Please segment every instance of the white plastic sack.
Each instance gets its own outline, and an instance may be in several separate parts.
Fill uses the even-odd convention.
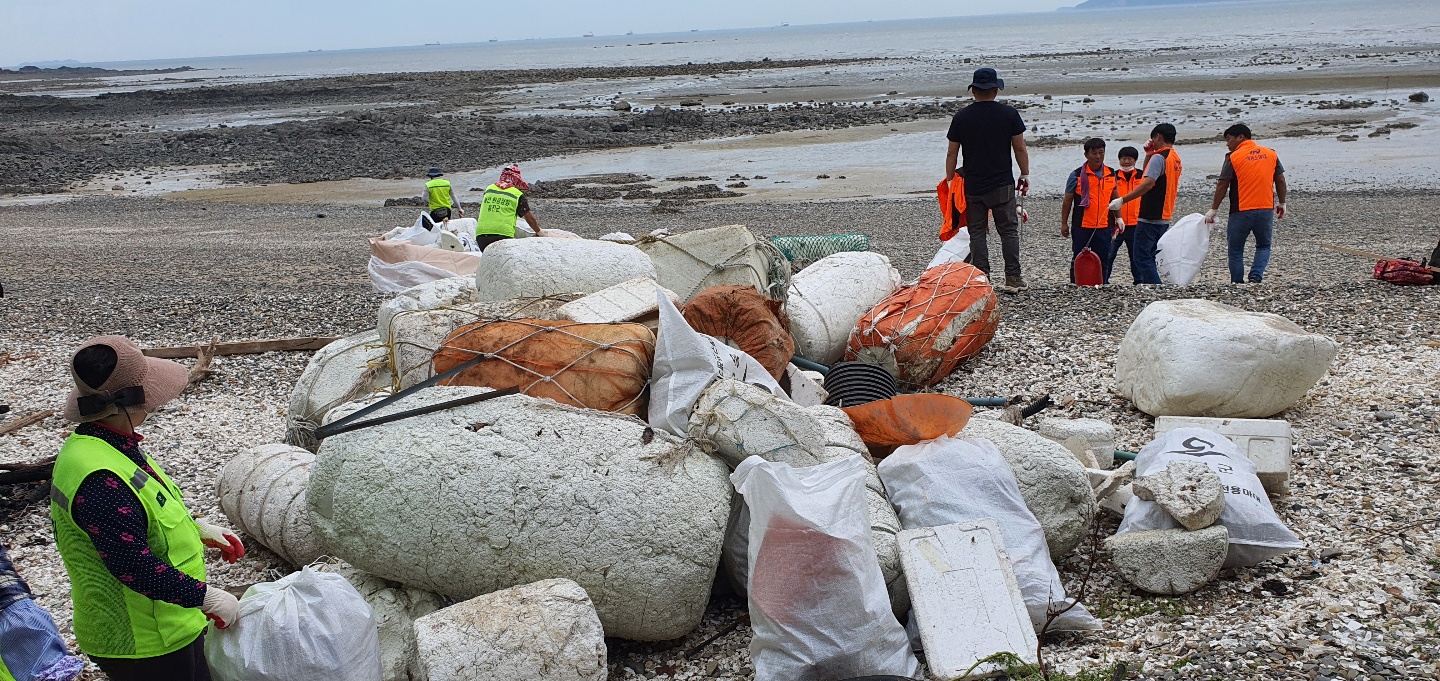
[[[963,262],[970,254],[970,246],[968,230],[963,228],[955,236],[944,242],[937,253],[926,267],[927,270],[931,268],[953,262]]]
[[[1050,555],[1042,526],[1025,504],[1016,479],[1005,458],[990,440],[943,437],[914,445],[900,446],[879,464],[879,474],[906,530],[991,518],[997,522],[1031,621],[1038,632],[1045,626],[1050,608],[1062,609],[1068,603],[1064,588]],[[1080,604],[1061,615],[1050,626],[1051,630],[1095,630],[1102,625]]]
[[[659,315],[659,328],[656,338],[655,353],[650,384],[651,391],[648,409],[648,425],[682,437],[688,435],[690,414],[703,393],[716,378],[730,378],[762,387],[778,397],[788,399],[782,388],[759,362],[742,351],[728,346],[711,336],[694,331],[662,288],[656,292]]]
[[[1208,251],[1210,234],[1209,225],[1204,224],[1204,215],[1192,213],[1173,223],[1159,240],[1157,246],[1156,262],[1160,276],[1165,283],[1182,286],[1191,284],[1199,272],[1202,263]]]
[[[368,270],[374,290],[381,293],[396,293],[424,283],[457,276],[454,272],[421,262],[411,261],[389,264],[372,254],[368,266]]]
[[[241,600],[238,620],[225,630],[210,628],[204,648],[212,676],[218,681],[382,681],[377,626],[368,603],[342,575],[306,568],[275,581],[254,585]]]
[[[1225,505],[1218,522],[1229,531],[1229,548],[1224,567],[1251,566],[1269,558],[1303,547],[1303,543],[1283,523],[1274,510],[1256,473],[1256,466],[1242,450],[1225,437],[1213,431],[1199,428],[1177,428],[1157,438],[1142,448],[1136,459],[1136,478],[1160,472],[1170,461],[1191,460],[1203,462],[1219,475],[1225,495]],[[1136,497],[1125,506],[1125,514],[1116,534],[1137,531],[1182,528],[1180,524],[1156,503]]]
[[[918,676],[919,666],[903,627],[894,618],[871,538],[870,521],[865,506],[866,464],[859,456],[800,469],[752,456],[741,463],[730,477],[751,510],[748,555],[750,570],[749,608],[754,634],[749,647],[757,681],[822,681],[872,675]]]

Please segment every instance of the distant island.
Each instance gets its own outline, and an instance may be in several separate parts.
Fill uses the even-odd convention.
[[[1059,8],[1058,11],[1109,9],[1132,7],[1149,7],[1171,5],[1180,5],[1245,2],[1254,0],[1086,0],[1075,6]]]
[[[65,66],[43,67],[31,64],[12,69],[0,68],[0,77],[11,77],[20,76],[63,79],[71,78],[128,75],[142,75],[172,73],[177,73],[195,70],[193,67],[187,66],[173,68],[142,70],[117,70],[93,67],[75,66]]]

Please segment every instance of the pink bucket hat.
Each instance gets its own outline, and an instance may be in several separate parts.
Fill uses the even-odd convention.
[[[84,343],[76,352],[95,346],[109,346],[116,354],[115,369],[100,387],[91,388],[75,374],[73,356],[69,367],[76,387],[69,393],[64,410],[64,418],[77,422],[89,422],[120,413],[124,407],[139,407],[149,413],[178,396],[187,387],[188,371],[184,366],[172,361],[146,357],[136,345],[125,337],[112,335],[92,338]]]

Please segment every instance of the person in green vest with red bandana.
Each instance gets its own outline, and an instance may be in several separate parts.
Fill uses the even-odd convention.
[[[512,164],[503,168],[499,180],[485,189],[477,217],[476,242],[482,252],[491,244],[497,241],[514,238],[518,219],[523,218],[538,237],[543,234],[524,194],[530,187],[523,178],[517,165]]]
[[[71,582],[74,633],[79,646],[113,681],[152,680],[190,681],[211,679],[203,651],[207,618],[223,629],[234,623],[240,610],[236,597],[206,581],[204,547],[220,548],[224,560],[234,563],[246,553],[235,533],[191,516],[183,500],[183,493],[154,459],[140,450],[142,436],[135,431],[157,408],[178,396],[187,385],[187,370],[176,362],[146,357],[130,340],[119,336],[102,336],[87,341],[73,356],[70,367],[74,385],[65,405],[64,417],[79,424],[63,445],[54,465],[50,510],[57,546]]]

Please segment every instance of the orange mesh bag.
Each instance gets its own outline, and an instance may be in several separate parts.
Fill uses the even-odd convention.
[[[446,338],[432,359],[436,375],[477,357],[485,357],[478,364],[444,381],[443,385],[483,386],[498,389],[517,386],[524,395],[550,399],[563,404],[625,414],[644,414],[644,396],[653,360],[655,339],[649,328],[639,324],[590,324],[573,322],[521,319],[478,322],[459,327]]]
[[[994,335],[1000,319],[997,299],[986,275],[967,263],[952,262],[926,270],[915,284],[905,286],[864,315],[850,334],[846,352],[846,361],[861,361],[886,366],[904,388],[916,388],[935,384],[950,374],[959,363],[977,354]]]
[[[782,302],[763,297],[754,287],[734,285],[712,287],[704,290],[687,303],[682,311],[684,317],[695,331],[716,337],[740,349],[756,360],[778,381],[794,354],[794,341],[789,331],[789,322],[781,310]]]

